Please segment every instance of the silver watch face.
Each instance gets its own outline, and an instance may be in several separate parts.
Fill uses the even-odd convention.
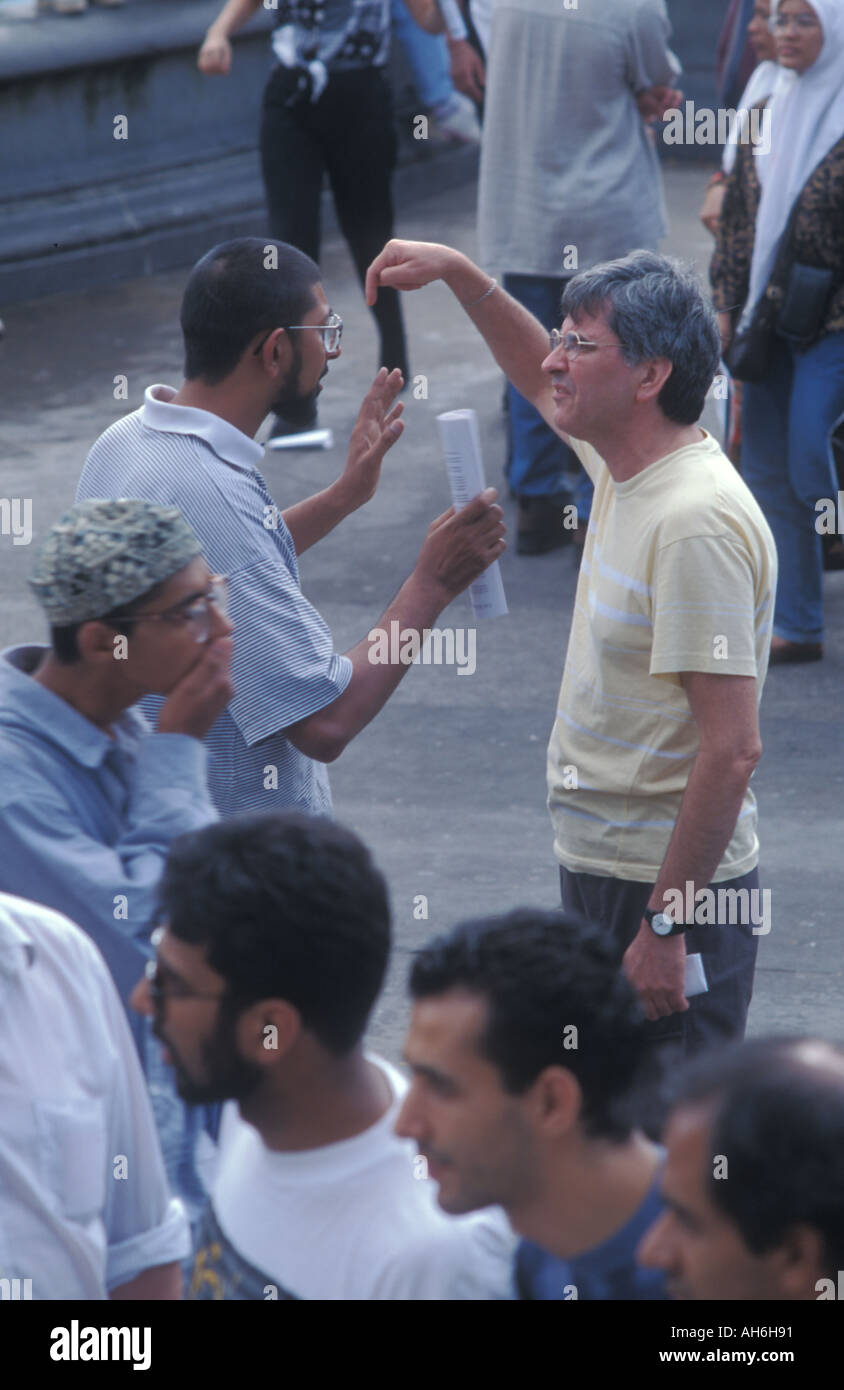
[[[674,927],[674,923],[671,917],[665,913],[656,913],[651,920],[650,924],[653,931],[659,936],[664,937],[670,935]]]

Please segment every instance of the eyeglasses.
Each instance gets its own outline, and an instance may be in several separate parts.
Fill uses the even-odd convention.
[[[228,588],[227,577],[223,575],[211,576],[208,590],[204,596],[193,600],[188,605],[180,605],[158,612],[129,614],[124,618],[114,614],[115,620],[126,624],[156,620],[162,620],[172,623],[186,623],[192,628],[194,640],[199,644],[206,642],[209,638],[212,624],[212,613],[215,611],[225,618],[228,614]]]
[[[325,324],[293,325],[278,325],[288,332],[309,329],[318,331],[321,335],[324,347],[327,353],[331,354],[339,350],[343,328],[343,321],[339,315],[332,313]],[[253,356],[258,356],[269,337],[277,329],[271,328],[264,336],[253,352]]]
[[[162,976],[159,960],[155,957],[145,963],[144,974],[150,996],[156,1007],[167,998],[219,999],[223,997],[223,992],[214,993],[194,991],[179,980]],[[151,935],[152,944],[156,946],[161,938],[164,928],[159,926]]]
[[[564,333],[555,328],[550,331],[549,338],[551,353],[562,347],[568,358],[574,361],[583,350],[596,350],[600,348],[619,347],[618,343],[599,344],[582,338],[575,330]]]
[[[819,22],[815,17],[804,13],[792,16],[780,14],[771,17],[768,22],[768,27],[772,33],[783,32],[793,25],[798,30],[810,30],[820,27]]]

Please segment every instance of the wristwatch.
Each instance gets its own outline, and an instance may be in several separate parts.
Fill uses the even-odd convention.
[[[686,925],[681,923],[675,923],[667,913],[650,908],[645,908],[643,916],[655,934],[659,937],[673,936],[682,934],[686,929]]]

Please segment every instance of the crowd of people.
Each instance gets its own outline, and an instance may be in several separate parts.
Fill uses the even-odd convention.
[[[281,3],[260,135],[272,237],[237,237],[211,248],[190,271],[181,303],[184,381],[147,387],[143,403],[93,441],[71,507],[47,532],[28,577],[49,637],[0,653],[0,1239],[3,1279],[30,1280],[34,1299],[805,1300],[834,1297],[844,1256],[844,1047],[818,1036],[744,1038],[764,917],[753,774],[762,753],[758,711],[769,663],[821,656],[821,550],[814,503],[833,487],[830,436],[844,409],[844,253],[840,238],[844,128],[844,8],[835,0],[759,0],[751,22],[769,19],[776,50],[746,101],[772,103],[772,147],[764,155],[738,137],[706,215],[717,235],[712,303],[693,272],[657,251],[664,225],[659,170],[647,123],[679,97],[664,4],[606,0],[603,30],[552,0],[508,0],[493,16],[408,0],[410,13],[447,34],[456,76],[485,106],[479,207],[482,256],[503,282],[451,246],[392,238],[390,93],[382,79],[386,6],[324,2],[314,14]],[[546,770],[561,905],[465,920],[421,946],[409,967],[405,1073],[365,1045],[392,948],[388,884],[359,837],[334,821],[327,767],[385,707],[409,665],[371,658],[374,639],[393,625],[418,638],[506,549],[504,515],[493,488],[431,520],[415,563],[382,616],[345,654],[302,589],[298,559],[374,496],[385,455],[400,440],[407,361],[400,296],[443,283],[507,377],[520,553],[533,556],[557,544],[561,498],[578,488],[583,554]],[[319,189],[327,169],[344,234],[379,331],[382,364],[362,404],[340,478],[313,496],[280,510],[261,475],[260,426],[272,414],[276,434],[309,425],[344,328],[319,271]],[[698,421],[726,350],[744,390],[741,471]],[[231,65],[229,38],[258,5],[229,0],[202,47],[200,67],[220,74]],[[579,139],[564,148],[551,134],[550,100]]]

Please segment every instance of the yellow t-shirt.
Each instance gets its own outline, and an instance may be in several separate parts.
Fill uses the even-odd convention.
[[[678,673],[688,671],[756,677],[760,697],[768,663],[777,568],[774,539],[755,499],[715,440],[707,433],[701,441],[662,458],[628,481],[616,484],[596,450],[582,441],[570,441],[596,485],[556,717],[548,749],[548,803],[554,825],[556,858],[569,870],[645,882],[657,880],[700,740]],[[757,864],[756,801],[749,787],[731,840],[713,881],[744,875]]]

